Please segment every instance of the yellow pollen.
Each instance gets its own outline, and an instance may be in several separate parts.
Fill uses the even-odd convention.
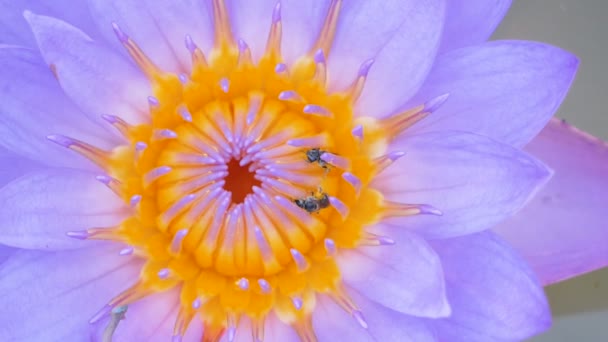
[[[146,261],[139,281],[109,302],[109,307],[128,305],[148,295],[180,287],[180,308],[174,331],[175,336],[182,336],[190,324],[204,324],[204,341],[217,341],[226,334],[230,340],[240,320],[249,319],[254,338],[262,339],[265,316],[272,312],[284,323],[292,326],[304,342],[316,340],[311,320],[318,294],[326,294],[365,326],[361,313],[343,290],[340,271],[335,260],[338,251],[365,245],[389,245],[393,240],[366,232],[365,228],[387,217],[440,213],[428,206],[402,204],[386,201],[381,193],[369,187],[372,179],[404,154],[398,151],[387,152],[388,141],[429,112],[422,106],[386,119],[354,118],[353,107],[362,90],[371,61],[364,61],[359,75],[353,75],[353,85],[342,92],[329,92],[326,86],[327,70],[325,60],[329,55],[339,16],[341,0],[332,1],[323,27],[311,53],[302,57],[290,67],[283,63],[280,51],[281,35],[280,4],[274,10],[265,55],[255,63],[245,42],[235,42],[224,1],[214,0],[215,47],[206,57],[188,35],[185,43],[192,55],[192,71],[185,77],[162,72],[118,26],[114,25],[117,36],[153,85],[154,94],[149,98],[151,123],[131,125],[116,117],[104,116],[129,142],[106,152],[82,142],[59,136],[50,138],[78,152],[104,168],[108,175],[98,177],[130,206],[131,216],[117,227],[88,229],[85,233],[86,238],[116,241],[130,246],[124,253],[133,253]]]

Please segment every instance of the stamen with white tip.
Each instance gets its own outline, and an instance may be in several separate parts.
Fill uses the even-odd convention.
[[[157,98],[153,96],[150,96],[146,99],[148,99],[148,103],[151,108],[156,108],[160,106],[160,102]]]
[[[157,274],[160,279],[166,279],[168,278],[170,274],[170,270],[168,268],[164,268],[160,270],[159,271]]]
[[[282,28],[281,17],[281,3],[282,2],[278,1],[275,6],[273,10],[272,17],[272,22],[270,30],[267,41],[266,50],[266,55],[271,56],[276,56],[280,55],[281,47]]]
[[[135,145],[135,150],[139,152],[141,152],[145,150],[148,146],[145,142],[137,142]]]
[[[326,251],[329,256],[335,256],[337,252],[337,248],[335,243],[332,239],[326,238],[324,241],[324,246]]]
[[[248,45],[244,40],[240,39],[238,40],[239,56],[239,64],[244,65],[251,65],[253,62],[251,51]]]
[[[174,139],[178,137],[176,132],[172,130],[168,129],[156,129],[153,134],[155,140],[157,140]]]
[[[118,180],[109,176],[105,175],[99,175],[97,176],[96,177],[96,181],[97,180],[106,186],[116,194],[122,196],[123,192],[122,187],[122,183]]]
[[[353,312],[352,310],[352,315],[360,326],[365,329],[368,329],[368,324],[364,317],[362,312],[359,310],[354,310]]]
[[[158,219],[158,223],[163,230],[169,225],[171,221],[183,211],[196,199],[196,195],[192,194],[188,194],[177,201],[173,204],[160,215]]]
[[[394,151],[392,152],[391,152],[386,155],[379,157],[374,160],[375,164],[376,164],[377,172],[380,173],[387,168],[396,161],[402,157],[406,155],[406,153],[402,151]]]
[[[349,208],[339,199],[337,197],[329,196],[329,200],[331,205],[339,212],[343,219],[347,219],[349,212]]]
[[[279,93],[278,99],[284,101],[302,102],[303,100],[301,96],[295,91],[293,90],[287,90]]]
[[[309,266],[308,263],[305,258],[297,249],[293,248],[290,251],[292,257],[299,272],[303,272],[307,270]]]
[[[245,291],[249,289],[249,282],[247,278],[239,278],[241,279],[237,280],[236,284],[241,290]]]
[[[387,135],[391,140],[398,136],[403,132],[435,111],[448,100],[449,94],[443,94],[430,100],[423,105],[393,115],[387,118],[383,119],[379,122],[382,128],[386,131]]]
[[[321,106],[312,104],[307,104],[309,105],[305,105],[303,109],[303,113],[319,116],[324,117],[332,117],[332,113],[327,109]]]
[[[303,306],[303,301],[301,297],[297,296],[293,296],[292,298],[291,296],[291,300],[293,304],[295,309],[297,310],[301,310]]]
[[[325,152],[321,154],[320,158],[324,161],[343,170],[349,170],[351,165],[350,166],[350,161],[346,158],[340,156],[329,152]]]
[[[386,246],[393,245],[395,244],[395,240],[389,237],[378,235],[371,233],[366,233],[364,239],[360,242],[362,245],[377,246]]]
[[[132,246],[128,246],[119,251],[119,255],[124,256],[132,255],[134,252],[134,248]]]
[[[268,294],[272,292],[272,289],[268,281],[264,279],[258,279],[258,283],[263,294]]]
[[[287,145],[295,147],[302,147],[315,148],[318,146],[322,146],[326,145],[328,138],[325,134],[319,134],[319,135],[303,138],[292,139],[287,141]]]
[[[178,110],[179,113],[183,120],[187,122],[192,122],[193,119],[192,116],[187,107],[183,106],[180,106]]]
[[[142,195],[136,194],[137,195],[133,195],[130,199],[130,204],[131,208],[133,208],[137,206],[141,201],[142,199]]]
[[[363,133],[363,126],[361,125],[356,125],[351,132],[352,134],[357,140],[362,141],[364,136]]]
[[[323,50],[319,49],[314,55],[313,59],[316,65],[315,76],[316,81],[320,83],[321,85],[325,85],[327,77],[327,69],[325,55]]]
[[[143,179],[144,187],[147,187],[155,181],[161,177],[171,172],[172,168],[168,166],[160,166],[154,169],[153,169],[144,175]]]
[[[275,67],[275,72],[278,74],[282,74],[287,72],[288,68],[287,69],[287,64],[283,63],[278,63]]]
[[[114,115],[102,114],[101,116],[103,120],[104,120],[116,128],[124,137],[128,137],[129,133],[131,129],[130,125],[125,122],[124,120],[119,117]]]
[[[200,308],[202,304],[202,303],[201,299],[197,297],[192,303],[192,308],[196,310]]]
[[[171,244],[171,251],[174,255],[180,252],[182,245],[182,243],[184,239],[188,233],[188,229],[187,228],[179,230],[176,234],[175,234]]]
[[[362,183],[360,179],[356,176],[353,174],[349,172],[345,172],[342,174],[342,178],[350,184],[351,184],[355,191],[357,196],[359,195],[362,187]]]
[[[384,201],[383,205],[383,210],[382,214],[384,218],[397,217],[402,217],[416,215],[427,215],[442,216],[443,214],[441,211],[430,205],[424,204],[405,204],[389,201]]]
[[[179,74],[178,79],[179,77],[180,82],[184,85],[188,84],[190,80],[188,76],[185,74]]]
[[[227,338],[229,342],[233,342],[234,341],[237,329],[237,325],[235,317],[231,315],[229,315],[227,321]]]
[[[61,135],[56,134],[52,134],[47,136],[46,138],[51,141],[63,147],[68,148],[78,153],[96,164],[100,166],[105,167],[109,158],[109,153],[87,143],[74,139]]]
[[[348,92],[353,102],[358,100],[364,88],[365,82],[367,78],[370,69],[374,62],[372,58],[363,63],[360,67],[357,78],[351,86],[349,92]]]
[[[230,85],[230,81],[226,78],[221,78],[219,83],[220,85],[220,87],[224,93],[228,93],[229,91]]]
[[[187,34],[185,37],[185,45],[191,54],[192,58],[193,65],[206,66],[207,66],[207,62],[205,57],[203,53],[194,42],[191,36]]]
[[[139,67],[149,79],[153,79],[157,75],[161,73],[161,71],[132,40],[121,30],[117,23],[113,22],[112,25],[114,31],[117,37],[121,43],[125,48],[133,60]]]
[[[430,100],[424,104],[424,111],[428,113],[430,113],[434,112],[438,109],[446,102],[449,97],[449,93],[445,93],[447,94],[440,95]]]
[[[66,232],[66,235],[71,238],[82,240],[85,240],[89,238],[90,237],[90,233],[89,232],[85,230],[86,231],[70,231]]]

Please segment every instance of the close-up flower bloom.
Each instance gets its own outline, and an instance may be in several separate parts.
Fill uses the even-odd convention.
[[[553,117],[574,79],[579,62],[575,55],[548,44],[525,41],[486,41],[505,15],[512,1],[406,0],[256,0],[129,0],[43,1],[0,1],[0,292],[2,341],[402,341],[518,341],[543,332],[552,325],[549,306],[542,287],[608,265],[608,230],[605,223],[608,159],[608,145]]]

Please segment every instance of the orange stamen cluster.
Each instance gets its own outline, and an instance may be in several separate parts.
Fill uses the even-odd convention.
[[[204,327],[204,341],[216,341],[225,335],[232,339],[240,320],[250,319],[253,337],[262,340],[265,317],[273,311],[283,323],[293,326],[303,340],[315,340],[311,319],[317,294],[328,294],[365,327],[362,314],[344,291],[335,258],[340,249],[356,248],[361,245],[388,245],[392,239],[367,233],[364,228],[386,217],[438,212],[424,205],[407,205],[386,201],[379,192],[369,187],[371,180],[404,153],[385,153],[390,140],[432,110],[425,105],[384,120],[353,117],[353,105],[361,93],[371,61],[366,62],[348,90],[336,93],[328,92],[325,58],[329,55],[342,1],[332,1],[326,21],[312,50],[289,68],[282,62],[280,49],[281,37],[280,3],[274,10],[265,56],[255,63],[247,45],[233,37],[227,11],[222,0],[213,0],[216,45],[207,57],[188,36],[185,42],[193,57],[190,75],[175,75],[161,71],[129,37],[114,25],[118,38],[153,85],[154,95],[149,98],[151,122],[132,126],[115,116],[103,116],[126,138],[124,143],[108,153],[82,142],[59,136],[50,138],[80,153],[102,167],[108,174],[98,177],[130,206],[130,217],[117,227],[92,228],[84,232],[71,232],[72,237],[112,240],[128,245],[121,254],[134,254],[146,261],[138,282],[112,300],[92,321],[101,318],[114,308],[130,304],[156,292],[180,287],[180,309],[173,334],[179,339],[197,314]]]

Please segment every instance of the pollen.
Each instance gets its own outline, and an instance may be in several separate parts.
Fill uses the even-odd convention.
[[[215,46],[206,55],[188,35],[184,43],[192,57],[191,72],[178,75],[162,71],[117,24],[112,24],[117,37],[152,85],[153,91],[149,98],[149,121],[142,124],[127,123],[118,116],[105,115],[104,119],[123,135],[124,143],[110,151],[104,151],[83,142],[59,135],[48,136],[54,141],[79,153],[104,169],[106,174],[97,177],[129,206],[130,216],[117,227],[97,227],[69,234],[73,238],[110,240],[123,245],[121,256],[142,258],[145,264],[138,281],[112,299],[90,322],[96,321],[147,296],[175,288],[179,289],[179,312],[174,331],[175,340],[180,340],[190,324],[204,325],[204,341],[233,340],[240,321],[249,320],[253,339],[263,340],[265,318],[272,313],[307,341],[317,340],[311,322],[317,295],[324,294],[332,298],[366,329],[363,314],[345,292],[336,258],[342,250],[367,245],[391,245],[395,241],[368,233],[365,228],[387,217],[441,213],[430,206],[389,202],[371,186],[371,181],[405,153],[386,150],[390,140],[439,106],[446,98],[439,98],[408,111],[383,119],[355,117],[353,111],[373,61],[364,61],[351,86],[341,91],[329,91],[327,83],[329,71],[326,64],[339,19],[341,0],[332,1],[323,27],[312,49],[289,67],[281,57],[281,3],[269,15],[270,27],[265,54],[255,62],[247,43],[233,36],[228,12],[222,0],[214,0]]]

